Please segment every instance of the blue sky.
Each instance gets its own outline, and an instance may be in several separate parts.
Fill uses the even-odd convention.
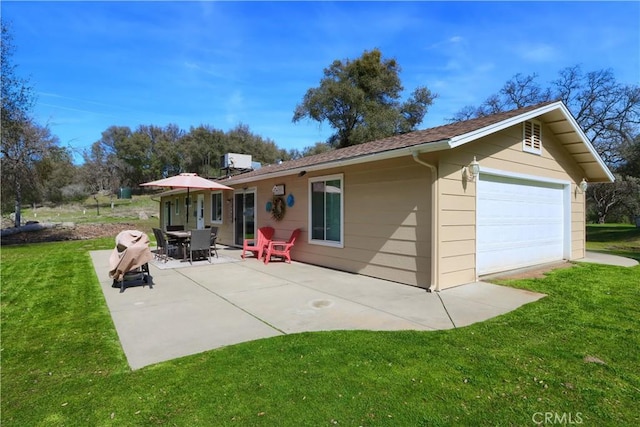
[[[611,68],[620,83],[640,84],[640,2],[173,2],[1,2],[2,19],[11,23],[16,49],[14,60],[19,75],[29,78],[39,97],[34,113],[40,124],[48,124],[63,146],[72,148],[76,156],[100,138],[102,132],[112,125],[127,126],[176,124],[184,130],[203,124],[226,131],[243,122],[252,131],[286,149],[300,149],[326,139],[332,132],[328,125],[310,121],[292,123],[293,111],[308,89],[319,85],[323,69],[336,59],[356,59],[366,50],[379,48],[385,58],[395,58],[403,70],[400,75],[407,96],[418,85],[426,86],[439,95],[419,128],[441,125],[465,105],[478,105],[517,73],[538,73],[543,84],[555,79],[560,68],[580,64],[585,72]]]

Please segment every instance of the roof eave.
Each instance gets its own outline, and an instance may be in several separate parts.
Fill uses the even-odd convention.
[[[456,136],[451,139],[452,149],[459,146],[500,131],[520,123],[534,118],[563,106],[562,102],[559,101],[554,103],[545,105],[541,107],[498,122],[472,131],[467,133]],[[572,123],[575,128],[576,123]]]
[[[561,100],[553,103],[542,106],[536,109],[501,121],[467,133],[451,138],[451,149],[476,140],[528,120],[530,120],[549,112],[559,109],[561,111],[591,155],[597,163],[601,170],[608,179],[612,183],[615,179],[612,173],[606,165],[580,127],[570,112]]]
[[[603,160],[597,152],[595,148],[591,143],[588,138],[584,133],[569,110],[564,104],[560,102],[560,107],[567,119],[571,124],[575,131],[579,136],[585,146],[589,151],[592,156],[596,161],[598,165],[602,170],[608,178],[608,182],[614,182],[615,178],[613,174],[606,165]]]
[[[370,162],[395,158],[412,155],[415,152],[425,153],[430,152],[439,151],[452,148],[449,139],[439,141],[424,143],[411,146],[358,156],[339,160],[329,161],[308,166],[303,166],[247,178],[233,178],[233,182],[227,184],[230,186],[245,184],[251,182],[297,174],[301,172],[309,172]]]

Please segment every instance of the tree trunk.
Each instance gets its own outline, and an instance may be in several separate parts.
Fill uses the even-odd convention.
[[[15,182],[16,197],[15,202],[15,211],[14,226],[16,227],[20,227],[21,223],[21,184],[18,178]]]

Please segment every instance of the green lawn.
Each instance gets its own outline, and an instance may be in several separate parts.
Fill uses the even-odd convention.
[[[31,221],[47,222],[102,223],[110,223],[137,220],[142,211],[149,217],[155,216],[156,224],[159,213],[159,197],[150,195],[135,195],[130,199],[119,199],[102,196],[98,197],[98,205],[91,196],[82,202],[65,204],[53,207],[38,207],[22,206],[22,222]]]
[[[640,262],[640,228],[632,225],[624,224],[599,224],[595,225],[587,225],[587,249],[593,251],[604,252],[636,259]]]
[[[545,278],[512,282],[508,285],[545,293],[549,296],[496,319],[459,329],[433,332],[377,332],[353,331],[297,334],[246,343],[154,365],[134,372],[129,370],[88,254],[90,250],[112,248],[112,239],[4,247],[1,254],[2,396],[2,426],[123,426],[138,425],[345,426],[534,425],[547,417],[588,426],[640,426],[640,351],[639,321],[640,269],[583,264],[570,269],[556,270]]]

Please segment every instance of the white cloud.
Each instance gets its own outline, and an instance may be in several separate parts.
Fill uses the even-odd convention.
[[[464,37],[457,35],[450,37],[446,39],[438,40],[426,47],[426,50],[441,50],[445,51],[449,49],[454,48],[458,46],[464,45],[466,41]]]
[[[225,107],[226,107],[227,112],[225,115],[225,120],[228,125],[234,125],[242,120],[243,112],[245,104],[243,95],[241,91],[235,90],[227,100]]]
[[[554,47],[548,44],[541,44],[523,45],[518,46],[517,51],[524,60],[532,62],[549,62],[557,60],[560,55]]]

